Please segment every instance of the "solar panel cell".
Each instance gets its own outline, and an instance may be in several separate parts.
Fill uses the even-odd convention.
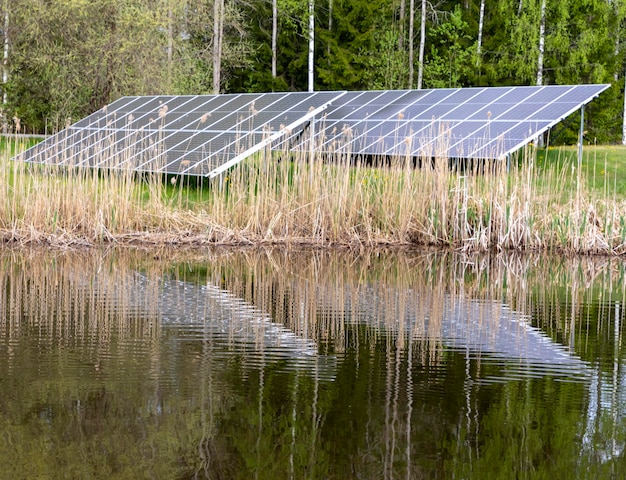
[[[249,108],[251,103],[258,99],[259,95],[251,94],[231,94],[229,95],[223,95],[215,102],[219,104],[213,107],[214,111],[219,111],[231,113],[241,111],[247,108]]]
[[[390,105],[394,105],[401,108],[403,106],[408,104],[412,102],[410,98],[410,92],[406,91],[380,91],[377,95],[368,102],[371,105],[377,107],[385,107]]]
[[[500,117],[501,115],[515,107],[514,103],[499,103],[491,103],[486,105],[480,106],[480,108],[476,109],[474,113],[469,114],[467,118],[469,120],[479,120],[483,121],[487,120],[492,120]]]
[[[520,89],[520,94],[529,93],[529,96],[532,102],[537,103],[549,103],[554,101],[569,93],[573,88],[570,86],[551,86],[549,87],[541,87],[535,92],[531,93],[530,87],[527,87]]]
[[[475,103],[467,103],[459,105],[455,108],[451,108],[447,105],[442,105],[443,107],[447,107],[445,112],[438,117],[444,120],[453,120],[462,121],[467,118],[475,114],[484,105]]]
[[[536,117],[537,113],[546,105],[542,103],[538,103],[528,102],[529,103],[520,104],[516,105],[507,111],[506,111],[495,117],[495,119],[502,120],[526,120],[533,117],[537,118]]]

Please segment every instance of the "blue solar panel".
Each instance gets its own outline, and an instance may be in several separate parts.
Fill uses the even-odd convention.
[[[607,89],[609,85],[580,85],[574,86],[505,87],[404,91],[368,92],[367,97],[361,92],[348,92],[337,106],[333,105],[328,110],[323,128],[319,128],[317,147],[322,152],[331,153],[338,147],[355,155],[392,155],[407,151],[406,145],[410,143],[412,152],[429,155],[437,148],[446,150],[437,154],[451,157],[476,158],[502,158],[534,139]],[[387,105],[381,106],[380,98],[385,98]],[[386,137],[382,142],[378,137]]]
[[[125,97],[107,106],[21,154],[20,159],[35,163],[73,165],[91,167],[122,168],[170,173],[185,173],[191,175],[214,175],[226,168],[297,128],[325,110],[330,102],[341,97],[346,92],[297,92],[292,93],[240,94],[195,96]]]
[[[96,167],[121,168],[193,175],[216,175],[252,153],[266,147],[279,150],[294,149],[309,153],[312,143],[317,153],[346,153],[357,155],[437,155],[466,158],[501,158],[531,141],[604,91],[609,85],[581,85],[573,86],[506,87],[396,91],[312,92],[184,96],[123,97],[25,152],[19,157],[28,162]]]

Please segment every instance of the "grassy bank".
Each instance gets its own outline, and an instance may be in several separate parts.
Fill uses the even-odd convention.
[[[29,166],[8,160],[9,145],[0,166],[0,237],[6,242],[66,245],[116,243],[169,244],[279,244],[342,245],[357,248],[376,245],[437,245],[472,251],[495,249],[536,250],[594,254],[621,254],[626,252],[626,161],[626,150],[586,147],[583,168],[579,168],[573,150],[550,150],[539,155],[530,148],[508,172],[504,163],[487,163],[481,171],[451,172],[446,159],[437,159],[431,167],[415,170],[401,161],[388,167],[374,169],[359,165],[347,165],[341,157],[330,163],[318,159],[310,164],[305,158],[287,161],[258,157],[241,164],[218,182],[190,187],[179,178],[152,176],[137,179],[131,172],[100,172],[84,169],[73,170]]]

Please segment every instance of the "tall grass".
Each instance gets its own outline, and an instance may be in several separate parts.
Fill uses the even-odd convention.
[[[469,251],[502,250],[545,250],[569,253],[618,254],[626,252],[626,202],[615,194],[614,179],[605,174],[605,189],[587,188],[586,178],[575,163],[566,159],[537,167],[535,151],[528,149],[519,163],[508,168],[504,162],[484,161],[460,170],[451,168],[446,158],[423,159],[421,168],[415,170],[410,159],[398,159],[379,167],[372,167],[340,155],[330,159],[317,156],[311,161],[306,155],[264,152],[236,167],[212,184],[191,188],[183,179],[151,175],[138,179],[132,171],[32,166],[4,159],[0,164],[0,235],[5,241],[67,245],[113,243],[180,244],[305,244],[321,246],[338,245],[359,248],[378,245],[437,245]]]

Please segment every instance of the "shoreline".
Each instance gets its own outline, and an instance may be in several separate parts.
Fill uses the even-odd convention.
[[[107,240],[96,241],[81,237],[56,236],[41,233],[28,236],[11,233],[0,233],[0,248],[15,249],[47,249],[63,251],[75,250],[79,251],[117,248],[154,250],[173,249],[193,251],[207,248],[241,250],[256,250],[279,249],[287,251],[297,250],[316,251],[343,251],[357,254],[370,253],[383,250],[397,252],[457,254],[469,256],[498,255],[556,255],[563,258],[583,257],[588,258],[613,258],[626,260],[626,247],[621,251],[573,251],[555,248],[549,249],[534,248],[508,249],[489,248],[485,249],[469,249],[462,246],[383,241],[374,243],[318,242],[302,239],[252,239],[248,238],[216,240],[210,240],[199,234],[182,234],[136,232],[110,236]]]

